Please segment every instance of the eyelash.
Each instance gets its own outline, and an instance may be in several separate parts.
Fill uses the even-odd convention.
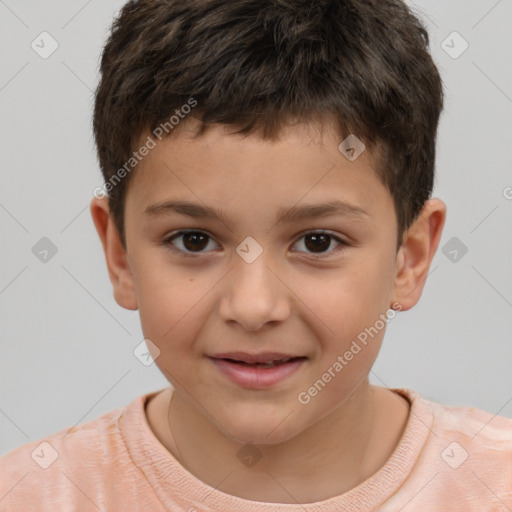
[[[165,238],[162,242],[163,245],[170,250],[181,253],[182,256],[187,257],[195,258],[199,257],[207,252],[190,252],[178,248],[172,244],[175,239],[187,234],[196,233],[206,235],[211,240],[214,238],[205,231],[197,230],[181,230]],[[340,244],[339,246],[324,253],[310,253],[306,252],[306,254],[310,254],[314,256],[318,259],[328,257],[335,253],[342,252],[348,245],[345,241],[334,235],[319,229],[318,231],[309,231],[302,234],[299,238],[299,240],[309,235],[319,235],[324,234]],[[305,252],[303,251],[295,251],[298,252]]]

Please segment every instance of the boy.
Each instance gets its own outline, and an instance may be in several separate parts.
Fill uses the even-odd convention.
[[[424,400],[412,390],[370,386],[368,376],[381,344],[388,320],[417,304],[442,233],[446,212],[444,202],[432,198],[436,132],[443,101],[441,79],[427,51],[428,33],[400,0],[321,0],[314,2],[283,0],[141,0],[129,2],[120,13],[103,54],[94,115],[94,129],[105,186],[90,203],[93,220],[103,245],[116,301],[127,310],[138,310],[150,353],[172,386],[144,396],[93,421],[15,450],[0,460],[0,510],[369,511],[494,511],[512,509],[512,421],[476,409],[447,407]]]

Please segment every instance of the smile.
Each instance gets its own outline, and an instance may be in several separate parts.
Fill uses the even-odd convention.
[[[293,357],[274,360],[270,360],[263,362],[250,363],[243,361],[226,358],[215,358],[211,357],[210,359],[221,373],[231,381],[244,388],[249,389],[262,389],[271,387],[277,385],[297,372],[303,365],[307,359],[306,357]]]

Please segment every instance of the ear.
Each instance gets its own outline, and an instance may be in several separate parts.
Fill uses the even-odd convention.
[[[108,197],[95,198],[91,202],[90,209],[93,221],[101,241],[105,255],[110,279],[113,285],[114,297],[117,303],[122,307],[129,310],[134,310],[138,309],[132,272],[128,261],[126,252],[122,244],[120,235],[111,216],[108,201]]]
[[[425,284],[429,269],[440,240],[446,217],[446,206],[440,199],[430,199],[425,204],[417,219],[410,227],[404,235],[404,241],[397,254],[393,294],[392,302],[399,303],[402,308],[396,308],[404,311],[410,309],[419,301]]]

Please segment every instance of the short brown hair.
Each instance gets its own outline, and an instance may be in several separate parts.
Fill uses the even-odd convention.
[[[147,130],[154,130],[193,97],[197,104],[192,115],[201,121],[196,136],[200,136],[214,123],[232,125],[240,135],[261,131],[263,138],[276,139],[286,121],[311,122],[334,118],[342,138],[354,133],[370,150],[379,149],[378,175],[392,195],[398,220],[398,248],[404,232],[417,217],[433,189],[437,126],[443,106],[443,92],[441,78],[428,50],[429,35],[418,18],[402,0],[130,0],[115,20],[101,59],[101,78],[96,92],[93,125],[100,166],[106,183],[130,159],[136,140]],[[110,208],[125,248],[124,217],[125,190],[131,173],[108,191]]]

